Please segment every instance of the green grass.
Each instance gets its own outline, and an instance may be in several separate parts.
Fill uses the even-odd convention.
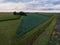
[[[19,27],[17,33],[17,37],[21,37],[21,36],[30,31],[36,27],[49,19],[51,18],[49,17],[47,17],[40,15],[33,13],[35,14],[30,13],[32,14],[26,14],[29,16],[24,16],[20,26]]]
[[[23,19],[20,17],[21,18],[17,20],[12,20],[8,21],[0,22],[0,45],[11,45],[12,41],[13,38],[16,33],[18,27],[20,23],[20,19]],[[3,14],[5,13],[1,14],[0,13],[0,18],[1,16],[0,20],[3,20],[11,18],[16,18],[16,16],[12,15],[10,14],[12,13],[8,14],[10,13]]]
[[[20,16],[18,15],[13,15],[13,13],[0,13],[0,20],[12,19],[17,18]]]
[[[33,35],[41,29],[45,27],[54,17],[54,16],[49,19],[49,20],[38,26],[36,28],[29,32],[24,35],[25,36],[19,37],[21,38],[16,41],[13,41],[15,42],[11,45],[25,45],[25,43],[28,39],[29,41]]]
[[[17,19],[17,20],[4,21],[4,22],[0,22],[0,45],[20,45],[21,44],[21,45],[26,45],[24,44],[26,40],[27,41],[30,40],[33,37],[33,35],[35,35],[37,31],[37,32],[40,31],[40,29],[43,29],[55,17],[53,16],[50,19],[45,22],[44,22],[43,23],[35,28],[34,29],[32,29],[32,31],[28,32],[25,35],[19,38],[17,41],[14,37],[16,34],[17,29],[20,23],[22,18],[20,17],[20,19]],[[18,15],[13,15],[13,13],[0,13],[0,20],[15,19],[15,18],[19,18],[19,16]],[[38,40],[38,43],[36,41],[32,44],[35,45],[35,44],[38,45],[40,42],[39,41],[41,41],[41,45],[44,45],[42,44],[44,42],[45,45],[47,41],[45,40],[44,39],[50,39],[47,36],[49,36],[49,35],[44,35],[47,34],[47,33],[50,34],[51,31],[45,31],[45,33],[44,33],[41,35],[41,40],[40,40],[40,38],[38,37],[37,41]],[[53,26],[55,23],[51,23],[50,26],[46,30],[50,30],[50,28],[53,29]],[[53,22],[55,22],[53,21]],[[48,32],[46,33],[46,32]],[[44,37],[46,37],[44,38]],[[47,16],[47,15],[46,16]],[[43,38],[42,37],[43,37]],[[42,39],[43,39],[43,40]],[[42,40],[42,41],[41,40]]]
[[[43,34],[41,34],[38,38],[38,40],[37,38],[33,44],[34,45],[47,45],[48,42],[50,38],[50,36],[56,23],[56,18],[54,18],[50,25],[48,27]]]

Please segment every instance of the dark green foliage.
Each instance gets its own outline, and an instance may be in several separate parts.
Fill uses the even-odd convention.
[[[12,13],[14,14],[15,15],[16,15],[16,11]]]
[[[22,12],[18,12],[14,11],[13,14],[16,15],[27,16],[25,12],[21,11]]]
[[[27,16],[26,13],[25,13],[21,11],[20,13],[19,11],[19,15],[26,16]]]

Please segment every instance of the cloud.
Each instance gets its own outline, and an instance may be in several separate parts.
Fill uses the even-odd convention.
[[[29,2],[33,0],[3,0],[6,2],[16,2],[14,3],[23,2]]]
[[[11,3],[0,3],[0,11],[15,11],[26,10],[26,4],[24,3],[13,3],[9,2]]]
[[[60,10],[60,0],[0,0],[0,11],[16,11],[14,10],[18,11],[22,11],[20,10],[25,11],[36,11],[49,10]]]
[[[60,0],[39,0],[41,1],[37,0],[34,0],[29,3],[31,4],[28,4],[28,8],[32,9],[33,10],[60,10]]]

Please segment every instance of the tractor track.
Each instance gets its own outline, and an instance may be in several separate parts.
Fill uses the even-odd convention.
[[[47,45],[57,45],[57,42],[59,45],[58,39],[59,41],[58,36],[59,32],[58,29],[58,25],[56,24],[50,37],[50,39]]]
[[[32,45],[35,40],[40,36],[38,35],[41,35],[49,25],[51,23],[50,21],[48,25],[47,25],[42,29],[41,29],[37,32],[29,39],[27,40],[26,38],[26,42],[25,40],[24,45]]]

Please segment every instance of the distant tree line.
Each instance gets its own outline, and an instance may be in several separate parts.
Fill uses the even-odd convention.
[[[18,12],[14,11],[13,14],[16,15],[27,16],[25,12],[21,11],[22,12]]]

